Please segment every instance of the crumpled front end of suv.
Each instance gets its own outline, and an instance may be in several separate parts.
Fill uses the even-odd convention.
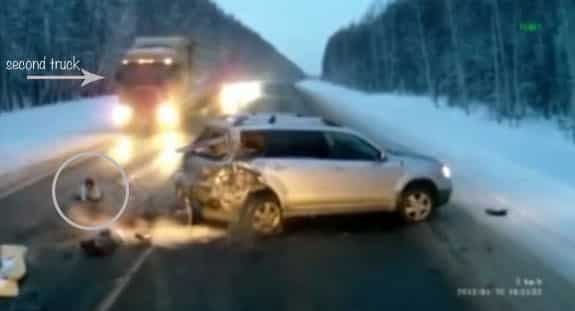
[[[253,168],[242,162],[238,161],[214,167],[205,167],[199,168],[193,172],[181,172],[176,178],[176,184],[180,183],[183,188],[187,190],[187,195],[201,205],[202,213],[210,218],[219,218],[227,220],[243,205],[249,194],[266,188],[258,172]]]

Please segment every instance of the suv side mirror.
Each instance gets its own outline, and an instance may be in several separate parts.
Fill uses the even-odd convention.
[[[387,160],[386,152],[382,150],[380,150],[379,159],[380,162],[383,162]]]

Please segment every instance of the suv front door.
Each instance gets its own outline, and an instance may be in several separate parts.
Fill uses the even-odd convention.
[[[329,148],[329,155],[327,161],[334,171],[331,176],[331,183],[337,184],[337,192],[334,196],[348,209],[375,209],[392,207],[394,195],[394,186],[401,173],[401,169],[398,163],[391,162],[382,158],[381,151],[365,140],[355,135],[344,132],[333,131],[325,133]]]

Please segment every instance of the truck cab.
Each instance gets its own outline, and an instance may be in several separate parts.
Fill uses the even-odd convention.
[[[138,129],[148,131],[152,130],[171,129],[178,127],[187,102],[192,93],[193,45],[190,40],[182,37],[142,37],[136,39],[131,48],[127,50],[116,73],[115,84],[120,104],[114,114],[115,123],[122,128]]]

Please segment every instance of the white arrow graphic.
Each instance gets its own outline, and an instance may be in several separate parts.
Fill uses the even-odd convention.
[[[83,80],[81,87],[83,87],[88,84],[99,80],[104,79],[104,77],[87,71],[81,68],[82,75],[61,75],[63,76],[57,75],[27,75],[26,78],[28,80]]]

